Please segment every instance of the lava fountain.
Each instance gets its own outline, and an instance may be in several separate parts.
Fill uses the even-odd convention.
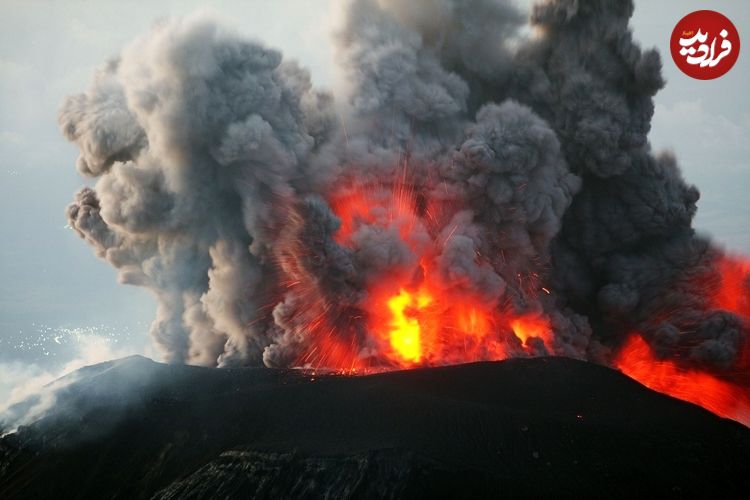
[[[308,303],[299,310],[320,310],[304,328],[310,346],[296,361],[299,366],[355,373],[377,370],[451,364],[484,360],[500,360],[513,356],[535,354],[552,340],[552,323],[543,311],[520,309],[495,297],[487,297],[466,287],[461,274],[447,275],[439,269],[438,261],[442,250],[455,235],[456,225],[452,220],[464,209],[457,200],[438,200],[427,195],[425,187],[412,185],[404,175],[399,175],[399,180],[391,183],[360,184],[351,180],[330,194],[327,200],[338,219],[338,226],[333,237],[338,245],[355,251],[363,239],[385,234],[404,248],[411,259],[372,274],[366,279],[365,292],[354,308],[337,308],[315,284],[312,276],[298,274],[289,280],[292,289],[316,290],[299,295]],[[282,270],[299,269],[305,256],[304,248],[286,245],[281,252]],[[538,280],[529,289],[530,294],[549,292]],[[478,250],[473,259],[478,266],[488,265]]]

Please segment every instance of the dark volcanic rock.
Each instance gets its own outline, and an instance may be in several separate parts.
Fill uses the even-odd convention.
[[[210,369],[160,364],[136,357],[88,367],[74,374],[69,385],[59,391],[54,409],[39,421],[0,440],[0,498],[282,498],[542,496],[615,497],[744,497],[750,486],[750,430],[699,408],[650,391],[619,373],[606,368],[564,358],[523,359],[380,374],[364,377],[319,376],[292,370],[248,369]]]

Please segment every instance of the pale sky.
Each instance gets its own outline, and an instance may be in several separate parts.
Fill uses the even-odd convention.
[[[94,68],[112,56],[161,17],[188,14],[200,9],[208,9],[239,32],[278,48],[310,69],[316,86],[335,89],[338,80],[329,33],[338,20],[339,0],[169,1],[136,2],[104,0],[50,1],[0,0],[0,229],[0,363],[19,362],[45,366],[61,366],[80,354],[80,339],[102,338],[110,352],[143,352],[149,342],[147,330],[156,306],[145,290],[116,284],[114,269],[94,256],[90,248],[67,227],[63,211],[77,189],[88,182],[75,171],[76,149],[59,134],[55,115],[65,96],[86,90]],[[660,49],[668,86],[656,96],[656,112],[650,137],[655,149],[674,150],[689,182],[697,184],[702,193],[696,227],[733,251],[750,254],[750,164],[750,99],[747,89],[750,70],[750,1],[637,0],[632,26],[641,45]],[[733,21],[745,45],[733,70],[716,81],[691,80],[676,68],[667,49],[672,28],[684,14],[704,8],[720,11]]]

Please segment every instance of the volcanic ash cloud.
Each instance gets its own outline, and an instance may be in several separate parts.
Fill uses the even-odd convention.
[[[244,39],[200,15],[161,23],[98,70],[89,91],[66,99],[58,117],[63,134],[81,150],[76,168],[84,175],[99,178],[94,189],[82,188],[66,211],[72,228],[119,271],[120,281],[151,289],[159,303],[151,334],[168,361],[207,365],[307,366],[347,370],[402,367],[552,354],[609,362],[619,345],[638,332],[657,356],[724,376],[748,370],[748,266],[717,249],[690,228],[699,191],[683,182],[674,156],[653,153],[647,139],[655,94],[663,85],[659,54],[636,45],[627,24],[634,6],[628,0],[550,1],[521,14],[510,2],[485,0],[404,2],[359,0],[348,5],[345,24],[336,35],[337,57],[347,77],[348,94],[336,96],[314,89],[307,71],[275,50]]]

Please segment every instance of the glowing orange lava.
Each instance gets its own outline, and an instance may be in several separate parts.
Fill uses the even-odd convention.
[[[335,370],[351,373],[488,360],[500,360],[515,355],[539,353],[539,343],[528,343],[534,337],[551,346],[552,329],[548,318],[542,313],[517,312],[508,304],[501,307],[498,299],[482,295],[460,280],[449,282],[439,264],[445,244],[455,235],[458,225],[452,218],[463,208],[442,195],[430,197],[426,188],[417,188],[402,178],[399,182],[362,184],[353,180],[338,186],[326,198],[341,223],[333,237],[338,244],[357,253],[360,248],[360,241],[375,238],[387,252],[390,244],[398,247],[393,265],[387,265],[368,275],[365,292],[355,305],[342,309],[326,300],[314,276],[304,269],[305,250],[299,247],[293,232],[283,246],[281,266],[298,298],[306,306],[296,309],[301,326],[299,335],[310,339],[309,347],[297,361],[300,366]],[[477,265],[490,267],[478,250],[474,258]],[[529,284],[537,283],[535,276],[522,278]],[[390,262],[379,257],[377,262]]]
[[[383,347],[381,351],[396,367],[409,367],[417,365],[437,365],[484,360],[500,360],[511,356],[504,332],[513,332],[508,321],[518,316],[511,314],[503,314],[495,308],[467,296],[459,297],[444,290],[430,287],[429,272],[426,272],[425,282],[415,290],[401,288],[398,293],[381,299],[375,298],[369,302],[368,330]]]
[[[741,256],[725,255],[719,259],[717,264],[719,279],[715,289],[707,291],[712,299],[712,307],[733,313],[743,320],[745,337],[737,363],[737,368],[746,372],[750,369],[750,259]]]
[[[478,296],[458,283],[446,283],[439,264],[440,253],[458,228],[452,218],[461,208],[442,198],[416,194],[417,189],[403,180],[390,184],[344,184],[328,195],[328,203],[341,221],[334,238],[338,244],[357,253],[360,238],[381,238],[389,244],[403,245],[399,255],[403,256],[405,247],[410,257],[367,277],[366,292],[358,303],[343,310],[325,299],[316,279],[301,265],[306,251],[296,247],[297,240],[290,236],[282,266],[297,294],[305,304],[299,314],[304,316],[300,335],[311,338],[310,347],[298,361],[299,365],[351,373],[488,360],[501,360],[509,357],[555,352],[552,321],[543,311],[517,311],[510,305]],[[728,373],[720,377],[708,372],[684,368],[675,360],[658,358],[639,334],[631,334],[613,362],[622,371],[650,388],[699,405],[717,414],[750,425],[750,382]],[[750,260],[722,255],[716,263],[713,272],[695,284],[705,290],[708,307],[733,313],[750,326]],[[516,276],[524,292],[530,298],[536,293],[550,293],[536,273]],[[750,348],[745,341],[737,366],[740,374],[750,363]],[[474,262],[484,265],[484,258],[477,250]]]
[[[750,346],[746,338],[741,346],[742,351],[735,363],[735,370],[722,378],[710,373],[693,368],[689,369],[683,367],[673,360],[658,358],[639,334],[633,333],[627,339],[613,363],[624,373],[652,389],[701,406],[718,415],[736,420],[750,427],[750,382],[742,375],[750,362]],[[706,293],[709,307],[734,313],[744,322],[745,336],[750,322],[750,260],[741,257],[722,255],[715,263],[715,274],[705,275],[694,284]]]
[[[647,344],[639,334],[631,334],[615,359],[615,364],[622,372],[653,390],[664,393],[676,398],[696,404],[722,417],[729,418],[750,426],[750,392],[746,389],[707,373],[700,371],[680,368],[674,361],[658,359]]]
[[[728,311],[750,320],[750,260],[739,257],[729,256],[723,256],[718,263],[718,268],[720,281],[717,288],[712,295],[714,307]]]
[[[350,374],[388,369],[451,364],[555,352],[552,320],[542,311],[515,310],[513,306],[480,296],[458,283],[447,283],[440,266],[440,254],[459,226],[451,219],[462,208],[439,196],[434,199],[402,180],[391,184],[360,184],[353,182],[340,186],[326,197],[341,224],[333,237],[339,245],[358,253],[360,239],[381,238],[389,245],[401,245],[396,253],[402,258],[368,276],[363,296],[357,303],[340,308],[326,298],[317,280],[304,266],[305,251],[291,232],[280,258],[281,266],[303,307],[299,308],[300,336],[310,339],[309,348],[297,361],[300,366],[335,370]],[[717,414],[750,425],[750,381],[727,373],[720,377],[711,373],[682,367],[676,360],[657,358],[640,334],[629,335],[613,362],[623,372],[654,390],[697,404]],[[709,308],[731,312],[750,326],[750,260],[722,255],[711,273],[694,284],[705,290]],[[532,299],[535,293],[552,293],[534,272],[516,276],[525,296]],[[743,342],[737,374],[750,365],[750,343]],[[477,265],[489,265],[477,249],[474,259]]]
[[[411,362],[419,362],[422,357],[422,348],[421,327],[419,317],[419,313],[434,300],[428,293],[421,291],[415,294],[402,289],[399,294],[389,299],[387,303],[392,315],[391,329],[389,333],[391,347],[403,360]]]
[[[400,184],[394,187],[372,186],[347,186],[330,195],[329,202],[334,212],[340,219],[341,225],[335,236],[337,242],[343,244],[347,242],[361,223],[378,225],[382,227],[397,227],[401,238],[405,241],[410,241],[413,229],[421,222],[414,212],[412,193],[408,187]]]
[[[552,330],[548,319],[544,316],[540,314],[530,314],[517,317],[510,321],[510,325],[516,337],[525,345],[530,338],[540,338],[548,348],[551,346],[552,338]]]

